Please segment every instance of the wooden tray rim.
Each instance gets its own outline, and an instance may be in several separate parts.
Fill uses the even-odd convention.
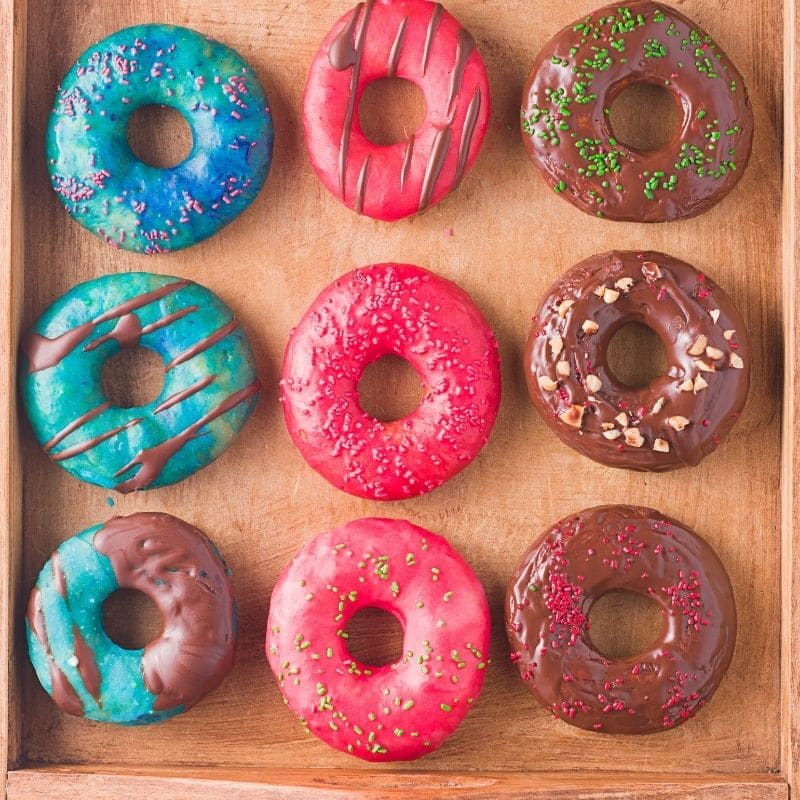
[[[134,769],[114,766],[21,764],[19,682],[15,619],[21,607],[20,588],[15,582],[21,566],[21,478],[14,368],[22,303],[23,202],[13,188],[21,184],[26,30],[27,0],[0,0],[0,367],[0,386],[6,387],[6,399],[0,410],[0,660],[8,666],[0,672],[0,798],[46,797],[51,800],[88,796],[101,800],[167,796],[176,800],[195,798],[198,791],[242,800],[307,798],[311,790],[322,800],[405,796],[493,798],[508,800],[527,798],[631,798],[671,800],[713,797],[717,800],[770,800],[790,797],[790,788],[800,781],[800,631],[800,564],[793,561],[795,545],[800,549],[800,490],[795,490],[794,479],[800,472],[800,425],[794,423],[800,410],[800,324],[796,269],[800,259],[800,110],[792,87],[800,85],[800,0],[784,0],[784,147],[782,278],[783,282],[784,378],[781,483],[782,514],[781,763],[779,774],[706,774],[601,772],[584,775],[573,772],[487,772],[259,769],[232,770],[220,767],[182,767]]]

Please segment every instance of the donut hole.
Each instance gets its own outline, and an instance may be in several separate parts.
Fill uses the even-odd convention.
[[[614,590],[603,595],[594,602],[589,613],[590,635],[592,644],[603,657],[614,660],[626,659],[648,651],[662,634],[664,625],[661,609],[655,601],[638,593],[625,590]]]
[[[376,80],[366,86],[359,104],[359,119],[363,133],[374,145],[387,146],[408,140],[421,126],[427,113],[427,108],[423,94],[417,85],[410,81],[393,77]]]
[[[403,653],[403,629],[401,623],[393,613],[377,607],[368,607],[360,610],[353,615],[345,627],[347,649],[352,659],[369,666],[384,666],[399,661]]]
[[[113,404],[122,408],[142,407],[152,403],[160,394],[163,388],[164,376],[164,364],[160,356],[152,350],[142,347],[123,348],[104,363],[102,374],[102,387],[107,399]]]
[[[129,650],[142,649],[150,642],[160,636],[163,630],[163,621],[161,613],[150,597],[140,591],[128,589],[119,589],[108,597],[103,606],[103,625],[109,638],[122,648]]]
[[[398,356],[389,354],[382,357],[368,366],[365,370],[358,385],[359,402],[362,408],[368,415],[383,422],[391,422],[407,417],[417,409],[420,403],[423,387],[420,375],[408,361]]]
[[[640,323],[628,323],[617,331],[609,343],[606,352],[606,362],[609,370],[617,381],[622,385],[632,389],[640,389],[646,387],[656,378],[667,372],[667,356],[663,343],[660,338],[652,329]]]
[[[609,123],[616,139],[631,148],[644,152],[660,150],[676,137],[679,133],[684,112],[676,95],[662,85],[644,82],[639,82],[622,89],[613,101],[610,108]]]
[[[137,158],[151,166],[164,169],[175,167],[187,158],[192,149],[193,141],[191,129],[187,121],[181,113],[172,107],[159,105],[144,105],[136,110],[129,119],[127,134],[130,147]]]

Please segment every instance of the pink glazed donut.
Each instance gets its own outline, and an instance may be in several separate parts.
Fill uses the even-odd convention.
[[[303,100],[303,120],[307,146],[312,164],[323,184],[351,209],[376,219],[391,221],[414,215],[439,201],[457,187],[477,156],[487,129],[490,112],[489,86],[485,67],[471,34],[439,4],[425,0],[366,0],[344,15],[328,34],[312,62]],[[409,140],[388,146],[377,146],[363,134],[357,110],[364,90],[373,81],[392,76],[414,82],[423,93],[428,112],[420,128]]]
[[[288,431],[306,461],[333,485],[353,495],[374,500],[396,500],[417,496],[431,491],[468,466],[486,442],[497,415],[500,397],[500,369],[497,344],[491,329],[468,295],[455,284],[417,266],[402,264],[379,264],[350,272],[324,289],[291,334],[284,357],[281,399]],[[406,359],[418,372],[424,387],[420,405],[409,417],[385,423],[368,415],[359,404],[358,384],[367,365],[390,353]]]
[[[412,760],[435,750],[454,732],[481,691],[489,648],[490,620],[485,592],[472,570],[444,538],[402,520],[370,518],[354,521],[314,538],[295,557],[279,579],[272,594],[266,640],[266,655],[288,705],[310,731],[332,747],[370,761]],[[395,615],[404,629],[403,655],[396,663],[378,667],[366,665],[351,658],[346,645],[348,620],[358,611],[367,607],[380,608]]]

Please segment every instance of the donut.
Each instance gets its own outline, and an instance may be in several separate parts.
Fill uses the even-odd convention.
[[[36,438],[51,459],[78,479],[123,493],[173,484],[212,462],[229,446],[254,409],[260,387],[248,339],[230,309],[214,293],[192,281],[147,273],[127,273],[104,276],[75,286],[48,308],[23,340],[20,379],[24,403]],[[122,349],[138,346],[155,351],[164,360],[164,387],[157,398],[147,406],[128,408],[113,405],[103,391],[101,378],[104,362]]]
[[[308,730],[332,747],[368,761],[409,761],[436,750],[455,731],[480,693],[488,660],[490,624],[488,605],[483,588],[469,566],[444,538],[403,520],[371,518],[354,521],[314,538],[301,549],[278,580],[271,598],[266,639],[266,655],[286,703]],[[355,613],[369,606],[385,610],[399,619],[404,631],[402,657],[392,665],[376,666],[361,663],[348,654],[346,625]]]
[[[344,15],[325,38],[312,63],[303,98],[303,121],[307,148],[313,168],[327,189],[356,213],[391,222],[426,210],[458,187],[480,151],[490,115],[490,97],[486,69],[471,34],[439,4],[427,0],[366,0]],[[357,111],[364,91],[371,82],[392,76],[412,82],[422,91],[428,111],[419,129],[405,141],[382,147],[368,140],[362,129]]]
[[[210,237],[244,210],[254,200],[265,181],[271,165],[274,131],[266,96],[251,66],[233,49],[189,29],[170,25],[146,24],[122,29],[87,49],[69,71],[57,91],[47,130],[46,149],[48,170],[53,188],[72,217],[107,243],[120,248],[148,254],[182,249]],[[194,145],[186,159],[172,168],[160,169],[138,160],[128,144],[127,131],[130,118],[138,108],[148,105],[168,106],[181,112],[191,131]]]
[[[322,290],[290,336],[284,357],[280,397],[289,434],[305,460],[331,484],[356,496],[378,500],[394,500],[419,496],[436,488],[465,468],[485,445],[494,423],[500,401],[500,376],[497,344],[491,329],[468,295],[453,283],[419,267],[405,264],[379,264],[350,272]],[[407,417],[388,423],[369,416],[360,405],[357,387],[366,367],[388,353],[404,358],[416,369],[424,386],[420,406]]]
[[[580,512],[549,527],[526,554],[508,588],[504,615],[513,660],[532,693],[558,719],[588,731],[617,734],[646,734],[675,728],[694,716],[709,701],[731,663],[736,637],[736,613],[730,581],[721,562],[710,546],[685,526],[653,510],[634,506],[603,506]],[[626,590],[648,598],[658,605],[664,623],[658,639],[644,652],[626,659],[610,659],[598,652],[591,640],[589,613],[596,599],[613,590]]]
[[[229,571],[213,544],[200,531],[180,519],[161,513],[139,513],[90,527],[62,543],[42,568],[27,605],[26,630],[30,659],[41,685],[63,711],[87,719],[124,725],[138,725],[159,722],[188,710],[207,694],[217,688],[234,664],[235,610]],[[140,591],[154,601],[163,617],[164,631],[142,649],[125,649],[110,639],[102,624],[103,602],[119,588]]]
[[[751,359],[745,324],[729,297],[709,277],[682,261],[657,252],[616,251],[588,258],[571,269],[550,288],[537,311],[524,355],[529,396],[544,420],[563,442],[584,455],[607,466],[658,472],[697,464],[720,445],[738,419],[748,394]],[[633,389],[621,383],[607,365],[607,348],[615,333],[628,323],[642,323],[655,332],[665,347],[669,370],[641,389]]]
[[[661,222],[691,217],[704,212],[728,194],[739,181],[749,161],[755,123],[742,76],[712,38],[687,17],[660,2],[637,0],[605,7],[564,28],[540,51],[523,94],[521,121],[524,145],[529,155],[553,191],[584,212],[614,221]],[[633,84],[651,84],[666,88],[673,96],[681,121],[679,129],[665,146],[644,152],[617,140],[609,115],[616,97]]]

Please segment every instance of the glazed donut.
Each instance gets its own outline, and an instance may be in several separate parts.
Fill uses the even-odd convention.
[[[41,570],[27,607],[26,628],[30,658],[41,685],[64,712],[94,720],[125,725],[156,723],[187,710],[219,685],[234,664],[235,612],[230,573],[213,544],[197,529],[174,517],[159,513],[140,513],[125,517],[116,517],[86,530],[62,543]],[[103,628],[102,612],[105,599],[121,588],[141,591],[153,600],[163,616],[164,628],[160,636],[139,650],[125,649],[111,640]]]
[[[736,635],[736,610],[727,572],[710,546],[683,525],[650,509],[628,506],[603,506],[579,512],[548,529],[526,554],[506,592],[505,617],[512,658],[533,694],[555,717],[584,730],[625,734],[653,733],[676,727],[694,716],[710,699],[731,663]],[[593,603],[612,590],[626,590],[647,597],[658,605],[664,621],[660,638],[645,652],[630,658],[610,660],[597,651],[592,642],[588,618]]]
[[[146,273],[127,273],[104,276],[75,286],[48,309],[23,340],[20,379],[24,403],[36,437],[50,458],[78,479],[124,493],[172,484],[185,478],[212,462],[229,446],[254,409],[260,387],[249,342],[231,310],[209,290],[188,280]],[[139,346],[155,351],[164,360],[164,388],[154,401],[143,407],[123,408],[112,404],[104,394],[101,381],[104,362],[121,349]]]
[[[211,236],[247,208],[264,184],[271,164],[274,134],[269,105],[252,67],[233,50],[190,29],[168,25],[146,24],[120,30],[86,50],[61,82],[49,120],[46,145],[48,170],[54,190],[74,219],[113,246],[144,253],[158,253],[188,247]],[[174,167],[160,170],[139,160],[128,145],[127,131],[130,118],[138,108],[148,105],[164,105],[180,111],[192,131],[193,143],[189,156]]]
[[[306,461],[334,486],[357,496],[379,500],[394,500],[417,496],[433,490],[465,468],[485,445],[496,418],[500,396],[500,377],[497,344],[492,331],[467,294],[454,284],[417,266],[402,264],[378,264],[348,273],[321,292],[292,333],[284,356],[281,399],[288,431]],[[359,404],[358,385],[366,367],[388,353],[403,357],[418,371],[424,386],[420,406],[407,417],[393,422],[383,422],[368,415]]]
[[[488,654],[490,625],[488,604],[481,584],[465,561],[443,538],[402,520],[362,519],[316,537],[299,552],[277,582],[271,598],[266,641],[267,660],[277,678],[286,703],[310,731],[332,747],[370,761],[412,760],[435,750],[454,732],[481,691]],[[353,659],[346,648],[346,625],[355,613],[372,606],[394,614],[404,629],[403,656],[392,665],[370,666]]]
[[[613,220],[644,222],[664,222],[699,215],[727,195],[737,184],[749,162],[755,122],[742,77],[712,38],[679,12],[659,2],[636,0],[600,9],[562,30],[539,53],[523,95],[521,120],[525,149],[552,189],[584,212]],[[610,121],[610,109],[621,92],[637,82],[666,87],[673,96],[681,117],[680,129],[665,146],[645,153],[617,140]]]
[[[601,464],[629,469],[660,472],[698,463],[725,439],[739,416],[748,394],[751,361],[748,339],[742,318],[725,292],[706,276],[686,263],[661,253],[616,251],[586,259],[570,270],[548,291],[537,312],[525,352],[526,377],[530,396],[540,415],[564,443]],[[641,390],[622,385],[607,364],[607,348],[616,331],[632,321],[651,327],[665,346],[669,370]]]
[[[471,35],[439,4],[425,0],[365,0],[341,18],[326,37],[312,63],[303,100],[303,119],[309,159],[323,184],[346,205],[361,214],[390,222],[423,211],[457,188],[478,155],[490,116],[490,95],[485,67]],[[420,128],[407,141],[388,146],[375,145],[363,133],[357,112],[364,90],[372,81],[392,76],[413,82],[423,92],[428,112]]]

